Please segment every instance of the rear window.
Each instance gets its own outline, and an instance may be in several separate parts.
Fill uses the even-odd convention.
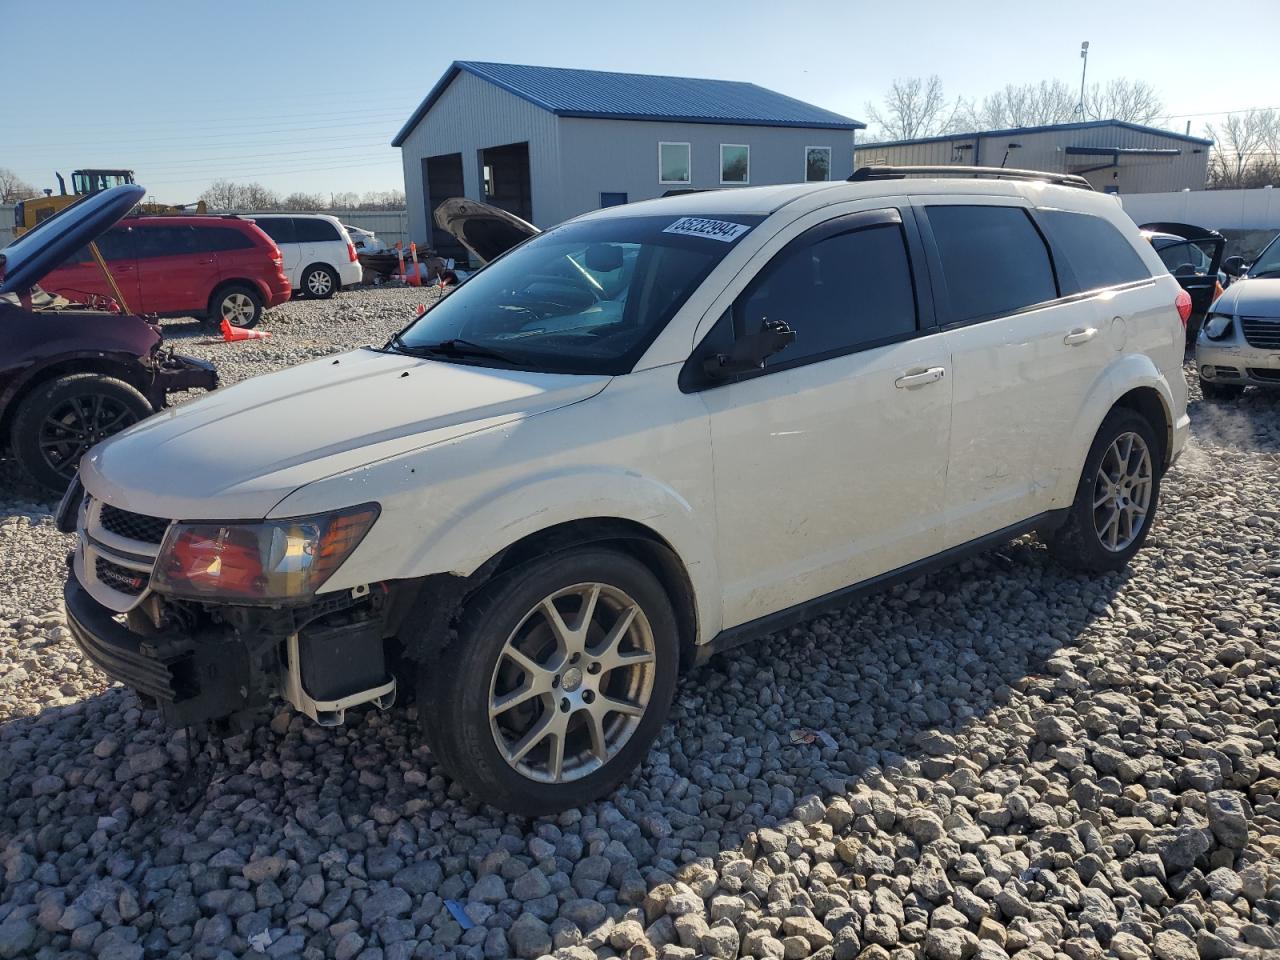
[[[196,242],[194,228],[187,226],[138,226],[133,229],[136,255],[139,259],[186,255],[199,252]]]
[[[1019,207],[989,206],[933,205],[925,208],[940,257],[947,289],[948,323],[989,319],[1056,298],[1058,293],[1048,252],[1040,235],[1026,211]]]
[[[266,218],[254,218],[254,223],[277,244],[294,242],[293,220],[288,217],[268,217]]]
[[[315,242],[338,241],[342,239],[333,224],[326,220],[315,218],[294,218],[294,242]]]
[[[253,241],[246,233],[231,227],[217,226],[215,227],[203,227],[195,231],[197,238],[198,249],[205,251],[222,252],[245,249],[252,249],[254,245]]]
[[[1115,226],[1100,217],[1059,210],[1042,210],[1036,215],[1047,235],[1058,262],[1070,270],[1060,270],[1063,296],[1149,278],[1151,273],[1140,256]]]

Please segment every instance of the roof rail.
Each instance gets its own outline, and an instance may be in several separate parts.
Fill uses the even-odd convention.
[[[1092,190],[1092,186],[1083,176],[1022,169],[958,165],[877,165],[860,167],[848,178],[849,182],[902,179],[911,174],[945,177],[971,176],[976,178],[1030,180],[1047,182],[1060,185]]]

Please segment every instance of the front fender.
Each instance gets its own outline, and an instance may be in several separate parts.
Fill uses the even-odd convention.
[[[1053,486],[1052,508],[1066,508],[1073,502],[1085,460],[1102,422],[1121,397],[1136,389],[1149,388],[1158,395],[1165,415],[1165,442],[1167,451],[1173,449],[1173,430],[1176,423],[1174,393],[1167,379],[1148,355],[1128,352],[1117,357],[1097,375],[1087,392],[1085,401],[1066,439],[1066,446],[1071,455],[1059,458],[1060,464]]]

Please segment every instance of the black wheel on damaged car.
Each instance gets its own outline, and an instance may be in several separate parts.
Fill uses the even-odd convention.
[[[521,566],[493,580],[467,604],[454,641],[420,671],[417,700],[427,744],[446,772],[480,799],[516,815],[539,816],[578,806],[612,791],[643,759],[667,716],[678,674],[679,633],[670,600],[656,577],[634,557],[605,547],[568,550]]]
[[[207,321],[210,325],[219,326],[224,319],[233,327],[246,328],[255,327],[260,321],[263,311],[263,302],[259,291],[246,284],[234,284],[218,289],[211,298],[207,315]]]
[[[327,299],[332,297],[339,287],[339,279],[331,268],[322,264],[310,266],[303,275],[301,287],[306,296],[316,299]]]
[[[1165,447],[1146,418],[1132,409],[1117,407],[1106,416],[1090,448],[1067,519],[1050,538],[1049,549],[1058,561],[1071,568],[1095,572],[1121,570],[1146,541],[1157,508]]]
[[[81,457],[91,446],[150,415],[153,411],[149,402],[137,389],[122,380],[96,373],[78,373],[55,378],[38,386],[22,400],[13,421],[11,447],[20,466],[34,481],[53,491],[62,492],[71,480]]]
[[[1200,379],[1200,386],[1203,398],[1207,401],[1230,401],[1238,399],[1244,393],[1244,386],[1239,384],[1226,384]]]

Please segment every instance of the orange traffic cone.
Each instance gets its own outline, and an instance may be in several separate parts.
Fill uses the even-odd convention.
[[[420,274],[416,248],[416,242],[411,241],[410,246],[411,258],[413,266],[413,272],[409,281],[412,286],[421,286],[421,278]]]
[[[221,320],[221,331],[225,342],[231,342],[261,339],[266,339],[272,336],[270,332],[233,327],[225,317]]]

